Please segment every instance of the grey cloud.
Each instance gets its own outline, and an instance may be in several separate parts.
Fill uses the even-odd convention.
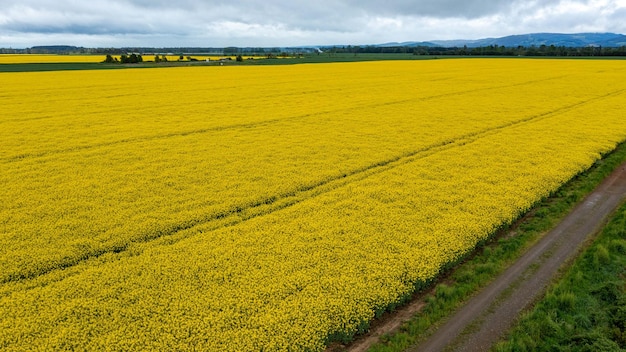
[[[375,1],[357,1],[353,0],[349,2],[351,6],[364,9],[366,12],[393,16],[397,15],[410,16],[445,17],[472,18],[481,17],[502,11],[510,6],[511,1],[503,0],[468,0],[464,1],[452,0],[429,0],[413,1],[409,0],[395,1],[390,6],[387,2]]]
[[[622,33],[626,33],[626,21],[624,20],[626,17],[626,5],[610,14],[607,19],[608,24],[618,32]]]
[[[364,44],[380,41],[395,41],[441,39],[457,39],[451,36],[472,38],[538,31],[555,31],[570,32],[579,28],[595,28],[606,31],[623,31],[626,8],[620,0],[605,0],[605,9],[613,9],[607,13],[594,12],[591,0],[391,0],[387,1],[359,0],[339,0],[335,1],[317,0],[296,1],[280,0],[214,0],[210,1],[188,0],[89,0],[85,1],[67,0],[0,0],[0,47],[5,43],[14,43],[17,38],[49,38],[56,41],[60,37],[101,40],[108,43],[119,38],[121,47],[130,41],[144,42],[146,46],[166,45],[165,41],[187,41],[187,46],[195,42],[204,45],[268,45],[272,46],[333,43]],[[571,3],[584,4],[590,13],[577,12],[547,19],[540,16],[542,12],[568,8]]]

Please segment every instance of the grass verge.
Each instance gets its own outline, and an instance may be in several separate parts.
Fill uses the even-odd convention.
[[[576,176],[546,199],[540,202],[528,213],[510,227],[501,231],[481,247],[465,261],[443,275],[434,286],[431,292],[424,295],[425,306],[416,316],[402,326],[399,331],[382,337],[380,342],[371,347],[369,351],[382,352],[401,351],[423,340],[438,327],[458,308],[479,290],[487,285],[511,263],[519,257],[546,232],[556,225],[579,202],[607,177],[614,169],[626,160],[626,143],[621,143],[615,150],[596,162],[590,169]]]
[[[616,213],[600,234],[567,271],[561,279],[549,288],[544,298],[538,302],[534,309],[524,315],[504,340],[497,344],[493,349],[498,352],[517,351],[626,351],[626,203]]]

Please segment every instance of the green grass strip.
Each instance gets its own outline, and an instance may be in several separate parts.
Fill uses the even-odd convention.
[[[77,63],[24,63],[0,64],[0,73],[58,71],[81,70],[121,69],[134,68],[163,68],[195,66],[193,67],[210,66],[252,66],[275,65],[311,64],[320,63],[339,63],[396,60],[416,60],[486,58],[500,58],[504,56],[463,56],[445,55],[441,56],[415,55],[408,53],[338,53],[327,52],[318,54],[308,54],[301,57],[295,57],[246,60],[239,62],[233,60],[221,61],[213,60],[209,62],[199,61],[194,62],[184,61],[172,61],[157,63],[150,61],[150,57],[146,56],[146,61],[136,64]],[[592,59],[619,60],[624,58],[618,57],[524,57],[522,58],[555,59],[577,59],[581,60]],[[105,60],[105,54],[101,58]]]
[[[500,352],[514,351],[626,351],[626,204],[624,204],[590,246],[581,255],[559,281],[551,286],[542,300],[538,302],[534,309],[523,316],[517,326],[513,328],[506,340],[497,344],[493,350]]]

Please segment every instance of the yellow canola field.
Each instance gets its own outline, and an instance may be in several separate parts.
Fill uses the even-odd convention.
[[[104,61],[106,55],[65,55],[43,54],[0,54],[0,64],[38,63],[96,63]]]
[[[443,266],[460,258],[500,226],[511,221],[626,138],[626,122],[622,108],[625,92],[626,65],[621,61],[495,60],[448,60],[256,67],[218,67],[4,74],[0,92],[5,108],[0,116],[0,181],[4,186],[0,196],[0,349],[18,350],[27,345],[35,349],[140,350],[322,350],[329,340],[351,336],[379,312],[434,277]]]
[[[107,56],[102,54],[84,55],[66,55],[44,54],[0,54],[0,64],[49,63],[99,63],[104,61]],[[237,56],[195,55],[183,55],[183,61],[188,61],[189,57],[200,61],[211,60],[218,60],[222,58],[228,58],[235,60]],[[180,55],[163,55],[159,54],[160,59],[164,56],[170,61],[177,61],[180,59]],[[143,54],[142,57],[144,61],[154,61],[155,54]],[[260,56],[250,56],[244,55],[243,59],[260,59],[265,58]],[[119,59],[120,55],[111,55],[115,58]]]

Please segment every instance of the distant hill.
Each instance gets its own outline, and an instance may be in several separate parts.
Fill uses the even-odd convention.
[[[599,46],[608,47],[617,47],[626,46],[626,36],[621,34],[611,33],[580,33],[572,34],[550,33],[535,33],[533,34],[528,34],[507,36],[499,38],[487,38],[475,40],[434,40],[429,42],[439,46],[446,47],[461,47],[466,45],[468,47],[482,47],[492,45],[498,46],[513,47],[523,46],[525,47],[546,45],[573,47]]]
[[[581,47],[592,46],[617,47],[626,46],[626,36],[621,34],[611,33],[580,33],[572,34],[550,33],[535,33],[531,34],[514,35],[497,38],[487,38],[472,40],[434,40],[422,42],[396,42],[386,43],[375,45],[378,47],[396,47],[400,46],[411,47],[461,47],[466,46],[470,48],[480,47],[484,47],[492,45],[496,46],[515,47],[522,46],[526,47],[546,45],[547,46]]]

